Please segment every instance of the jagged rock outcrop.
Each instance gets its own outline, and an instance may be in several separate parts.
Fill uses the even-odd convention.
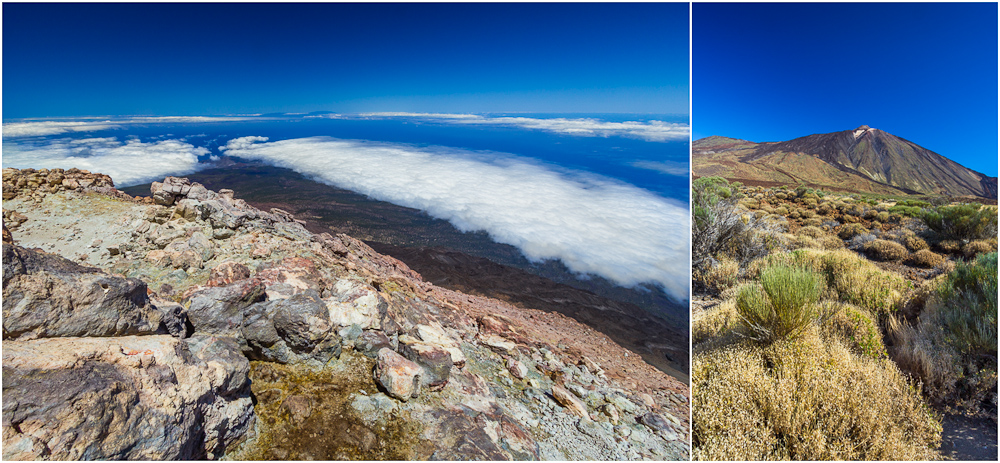
[[[3,419],[4,459],[196,459],[221,456],[229,445],[246,437],[254,418],[248,378],[249,362],[241,355],[238,344],[217,338],[179,338],[185,333],[177,329],[184,317],[176,304],[153,305],[141,281],[108,275],[96,268],[82,266],[62,258],[4,243]]]
[[[427,283],[403,264],[346,235],[312,234],[285,211],[262,212],[225,191],[217,193],[184,179],[170,178],[152,187],[153,199],[147,201],[108,191],[97,208],[94,195],[73,190],[39,195],[23,189],[3,206],[25,218],[12,235],[16,245],[4,244],[4,458],[114,458],[357,459],[687,459],[687,388],[598,333],[562,315],[518,308],[495,300],[449,291]],[[42,297],[40,277],[73,291]],[[91,423],[54,418],[78,413],[104,417]],[[100,313],[108,316],[79,330],[69,329]],[[37,247],[72,258],[83,265],[26,247]],[[42,377],[64,378],[73,383],[43,381]],[[5,177],[22,178],[22,173],[4,171]],[[7,329],[8,299],[12,324]]]

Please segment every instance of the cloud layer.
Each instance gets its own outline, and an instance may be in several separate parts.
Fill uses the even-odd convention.
[[[255,118],[250,116],[158,116],[156,117],[132,117],[101,120],[61,120],[27,121],[3,123],[2,130],[3,137],[10,138],[30,137],[54,135],[72,132],[83,132],[116,129],[129,124],[182,123],[199,123],[243,121]]]
[[[64,138],[45,140],[35,143],[3,143],[3,166],[19,168],[78,168],[109,175],[118,187],[140,184],[155,180],[161,180],[168,175],[182,175],[191,173],[203,167],[198,161],[198,156],[209,155],[209,150],[176,140],[162,140],[154,142],[143,142],[133,139],[122,142],[115,137],[103,138],[73,139]]]
[[[257,160],[298,171],[317,180],[389,202],[426,211],[434,217],[448,220],[462,231],[485,230],[497,241],[517,246],[531,260],[560,258],[572,271],[597,274],[627,286],[647,282],[658,283],[678,299],[688,298],[688,215],[686,206],[625,183],[591,174],[567,171],[511,155],[477,152],[440,147],[420,148],[413,146],[316,137],[267,142],[265,137],[245,137],[232,140],[223,148],[228,155]]]
[[[622,136],[657,142],[680,141],[688,140],[690,136],[690,128],[688,124],[666,122],[654,120],[644,122],[640,121],[611,122],[590,118],[541,118],[519,117],[491,117],[469,114],[420,113],[395,112],[379,112],[375,113],[360,113],[357,117],[378,118],[415,118],[451,124],[469,124],[507,126],[546,131],[568,135],[583,136]],[[341,114],[337,118],[344,118]]]
[[[664,174],[676,176],[687,176],[691,173],[687,163],[668,161],[635,161],[630,163],[631,166],[643,169],[656,171]]]

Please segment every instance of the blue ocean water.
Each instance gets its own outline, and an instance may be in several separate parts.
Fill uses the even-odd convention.
[[[679,300],[687,299],[687,222],[689,146],[686,117],[664,115],[550,114],[495,114],[471,119],[450,115],[343,116],[330,114],[312,114],[203,119],[166,118],[94,119],[71,121],[4,121],[3,167],[77,167],[107,173],[122,187],[213,167],[227,154],[292,169],[320,181],[423,211],[451,222],[464,231],[485,229],[497,241],[519,247],[530,260],[558,258],[574,271],[601,275],[626,286],[646,282],[662,285]]]

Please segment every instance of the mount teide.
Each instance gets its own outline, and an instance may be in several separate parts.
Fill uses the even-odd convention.
[[[863,125],[853,130],[806,136],[783,142],[755,143],[743,140],[714,136],[698,140],[693,143],[693,167],[695,176],[716,175],[753,184],[806,184],[810,186],[830,189],[888,194],[915,194],[969,196],[997,199],[997,179],[967,168],[947,158],[914,143],[886,132]]]

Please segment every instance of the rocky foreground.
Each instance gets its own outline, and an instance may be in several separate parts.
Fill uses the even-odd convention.
[[[256,210],[227,190],[211,191],[198,184],[171,177],[152,186],[152,198],[138,199],[116,190],[108,177],[80,170],[3,170],[3,458],[8,459],[594,459],[688,459],[689,389],[597,332],[560,314],[528,309],[436,287],[399,262],[346,235],[312,234],[284,210]]]

